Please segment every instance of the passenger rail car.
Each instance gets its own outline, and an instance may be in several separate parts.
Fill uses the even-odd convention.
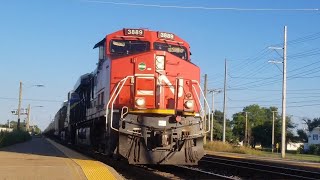
[[[93,47],[99,49],[99,57],[96,69],[91,73],[85,74],[80,77],[74,88],[68,95],[68,101],[65,113],[65,122],[58,136],[75,145],[109,154],[116,154],[128,160],[129,164],[178,164],[195,165],[204,155],[203,142],[203,136],[209,129],[205,128],[205,124],[201,116],[202,106],[199,99],[203,96],[199,83],[200,79],[200,68],[191,62],[189,44],[185,41],[172,33],[153,31],[146,29],[123,29],[108,35]]]

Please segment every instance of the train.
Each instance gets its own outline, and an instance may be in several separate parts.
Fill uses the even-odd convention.
[[[205,97],[200,85],[200,68],[191,61],[191,55],[189,43],[173,33],[151,30],[143,28],[125,28],[106,35],[102,40],[95,44],[93,48],[99,51],[97,66],[92,72],[80,76],[73,89],[67,94],[67,99],[56,114],[53,120],[45,130],[44,134],[55,137],[76,147],[123,158],[130,164],[146,164],[197,165],[198,161],[205,155],[203,146],[204,136],[209,130],[203,114],[203,106],[200,101]]]

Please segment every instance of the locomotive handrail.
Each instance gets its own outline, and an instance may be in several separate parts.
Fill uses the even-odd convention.
[[[199,97],[197,92],[193,84],[192,86],[195,92],[197,98],[199,102],[200,108],[200,112],[203,112],[203,108]]]
[[[200,85],[198,81],[194,80],[191,81],[194,82],[198,85],[198,86],[202,95],[203,98],[205,102],[206,107],[207,105],[208,111],[209,112],[211,112],[211,110],[207,100],[206,97],[205,97]],[[208,131],[207,129],[206,133],[210,132],[211,128],[212,128],[211,125],[211,120],[212,122],[211,117],[209,114],[208,119],[209,123],[208,124]],[[196,94],[199,101],[200,107],[201,105],[201,111],[202,109],[201,102],[199,97],[193,84],[192,85],[194,90]],[[206,117],[206,114],[205,115]]]
[[[200,110],[201,108],[200,112],[203,113],[204,112],[200,99],[198,94],[196,90],[194,85],[192,85],[192,86],[194,90],[200,105]],[[210,126],[209,129],[208,131],[210,131]],[[205,116],[205,115],[204,114],[204,116]],[[207,132],[206,131],[206,133],[207,133]]]
[[[117,85],[112,94],[111,97],[110,97],[106,107],[106,123],[108,123],[109,106],[111,102],[111,109],[110,120],[111,118],[110,124],[110,128],[116,131],[120,131],[119,130],[113,127],[113,105],[115,101],[122,89],[128,78],[132,78],[135,76],[127,76],[121,80],[117,83]],[[121,86],[119,85],[121,84]],[[119,87],[120,86],[120,89]],[[109,132],[110,134],[110,131]]]

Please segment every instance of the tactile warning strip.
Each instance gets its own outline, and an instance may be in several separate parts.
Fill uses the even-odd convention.
[[[71,150],[49,139],[45,139],[48,141],[58,149],[80,166],[88,180],[93,180],[104,179],[111,180],[116,179],[114,175],[110,172],[106,165],[98,161],[96,161],[88,157],[81,155],[81,154]]]

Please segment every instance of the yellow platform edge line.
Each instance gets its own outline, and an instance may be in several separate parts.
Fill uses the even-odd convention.
[[[73,160],[74,162],[80,166],[88,180],[98,180],[103,179],[112,180],[116,180],[115,176],[110,172],[106,165],[98,161],[94,160],[90,158],[81,158],[81,156],[86,157],[65,147],[47,138],[45,139],[49,142],[63,153],[69,158]],[[79,158],[74,158],[74,157],[78,157]]]

